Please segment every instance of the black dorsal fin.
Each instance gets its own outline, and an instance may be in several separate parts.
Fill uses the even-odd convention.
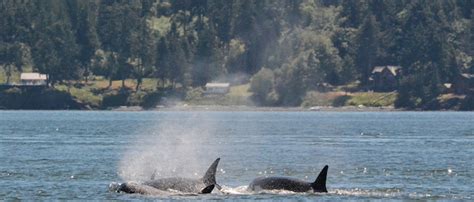
[[[328,165],[326,165],[321,171],[318,176],[315,182],[311,183],[311,187],[312,187],[314,192],[327,192],[326,186],[326,182],[328,169]]]
[[[201,190],[200,194],[201,193],[202,194],[206,194],[211,193],[215,186],[214,184],[212,185],[210,185]]]
[[[220,158],[217,158],[211,165],[206,172],[202,179],[205,185],[207,186],[211,185],[215,185],[216,184],[216,180],[215,177],[218,164],[220,160]]]

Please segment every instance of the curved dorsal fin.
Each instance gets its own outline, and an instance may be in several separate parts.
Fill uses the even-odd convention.
[[[202,179],[205,185],[207,186],[214,185],[216,184],[216,180],[215,177],[218,164],[220,160],[220,158],[217,158],[211,165],[206,172]]]
[[[314,192],[327,192],[326,186],[326,182],[328,169],[328,165],[326,165],[321,171],[318,176],[315,182],[311,183],[311,187],[312,187]]]

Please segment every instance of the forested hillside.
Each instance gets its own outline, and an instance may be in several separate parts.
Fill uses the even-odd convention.
[[[330,86],[353,85],[355,90],[364,91],[369,84],[370,75],[374,66],[387,65],[401,66],[403,74],[395,103],[397,107],[418,108],[433,106],[440,94],[444,83],[453,83],[461,73],[474,73],[474,29],[473,18],[474,0],[296,0],[143,0],[139,1],[117,0],[2,0],[0,4],[0,64],[6,77],[10,77],[12,71],[20,72],[26,68],[49,75],[49,83],[53,85],[73,81],[87,82],[94,76],[102,76],[110,81],[119,80],[135,79],[137,91],[145,78],[154,78],[164,87],[190,89],[202,86],[211,81],[227,81],[236,76],[241,76],[251,82],[251,90],[254,94],[254,99],[263,105],[286,106],[299,106],[309,92],[325,91]]]

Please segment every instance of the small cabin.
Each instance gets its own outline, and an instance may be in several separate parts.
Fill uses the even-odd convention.
[[[205,93],[208,94],[227,94],[229,92],[230,88],[230,84],[228,83],[207,83],[205,86],[206,90]]]
[[[451,83],[443,83],[443,86],[442,84],[441,89],[442,93],[454,93],[453,84]]]
[[[20,77],[21,83],[21,85],[28,86],[42,86],[47,85],[48,74],[32,73],[21,73]]]
[[[369,80],[372,84],[374,92],[375,91],[392,91],[397,89],[399,85],[399,79],[401,75],[401,67],[399,66],[376,66],[371,73],[372,74]]]

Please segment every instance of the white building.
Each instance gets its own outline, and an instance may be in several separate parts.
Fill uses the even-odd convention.
[[[47,80],[48,76],[47,74],[33,73],[21,73],[20,79],[22,85],[33,86],[38,86],[47,85]]]
[[[228,83],[207,83],[205,87],[206,87],[206,93],[209,94],[225,94],[229,92],[230,88],[230,84]]]

